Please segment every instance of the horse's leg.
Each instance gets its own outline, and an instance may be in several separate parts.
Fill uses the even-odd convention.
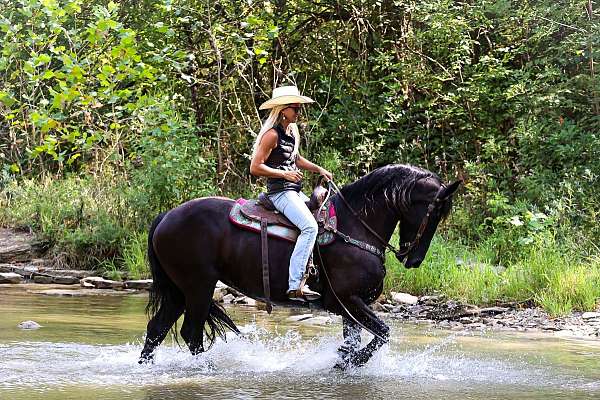
[[[351,358],[357,351],[361,342],[361,338],[360,334],[361,328],[357,323],[347,317],[343,317],[343,331],[344,343],[338,348],[337,352],[340,357],[340,359],[334,367],[343,370],[347,368]]]
[[[350,355],[350,363],[354,366],[363,366],[379,348],[389,341],[389,327],[378,317],[375,314],[361,298],[357,296],[351,296],[347,305],[348,309],[357,320],[376,335],[364,348]]]
[[[144,347],[141,353],[139,361],[140,364],[153,361],[153,350],[162,342],[173,325],[184,311],[184,303],[182,298],[180,301],[166,304],[162,304],[159,310],[153,318],[148,322],[147,329],[147,333]]]
[[[190,351],[194,355],[204,352],[203,336],[205,323],[208,317],[215,285],[216,281],[209,285],[203,285],[199,288],[194,288],[192,293],[186,293],[186,301],[184,321],[180,332]]]

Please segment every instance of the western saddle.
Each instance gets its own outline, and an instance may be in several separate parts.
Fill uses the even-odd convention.
[[[264,220],[269,225],[273,224],[286,226],[292,228],[296,228],[294,224],[287,219],[284,215],[278,212],[266,193],[261,193],[256,200],[249,200],[242,206],[241,211],[246,217],[255,220],[260,221]],[[310,198],[311,199],[305,203],[311,212],[316,213],[323,203],[327,194],[327,189],[319,185],[314,190]]]
[[[272,310],[272,304],[270,300],[269,256],[268,255],[268,225],[278,225],[297,230],[296,226],[282,214],[278,212],[266,193],[261,193],[256,200],[248,200],[241,205],[240,212],[244,216],[250,220],[258,221],[260,225],[262,264],[263,290],[266,303],[266,309],[269,314]],[[327,197],[328,190],[319,184],[314,190],[309,201],[305,203],[309,209],[314,214],[317,221],[327,220],[327,209],[324,215],[318,215],[320,209]],[[302,284],[306,281],[308,274],[305,274]],[[308,266],[312,266],[311,259]]]

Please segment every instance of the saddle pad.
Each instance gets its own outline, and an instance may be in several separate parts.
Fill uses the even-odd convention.
[[[236,226],[253,232],[260,233],[260,221],[248,218],[241,211],[243,205],[248,201],[244,199],[238,199],[232,208],[229,215],[230,222]],[[300,231],[296,228],[292,228],[285,226],[272,224],[267,227],[268,236],[283,239],[293,243],[296,241]],[[330,226],[336,226],[336,220],[335,209],[331,202],[322,214],[327,214],[316,219],[321,226],[325,218]],[[333,233],[320,228],[317,238],[317,243],[322,246],[330,244],[334,241],[335,237]]]
[[[247,200],[243,203],[239,203],[241,204],[241,213],[248,218],[259,221],[260,222],[263,218],[268,225],[280,225],[295,229],[296,229],[295,225],[284,215],[278,212],[273,211],[265,209],[262,205],[258,204],[256,200]]]

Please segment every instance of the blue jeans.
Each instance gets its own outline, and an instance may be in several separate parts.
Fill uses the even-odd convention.
[[[295,290],[299,288],[307,264],[315,243],[318,232],[318,226],[315,219],[305,203],[309,199],[304,193],[291,190],[268,195],[278,211],[284,215],[295,225],[299,228],[301,232],[297,239],[290,261],[289,270],[289,279],[288,284],[289,290]]]

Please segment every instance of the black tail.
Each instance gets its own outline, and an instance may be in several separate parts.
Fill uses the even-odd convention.
[[[166,212],[157,216],[150,227],[148,238],[148,248],[147,253],[153,281],[149,297],[149,301],[146,308],[146,313],[151,317],[156,315],[161,306],[168,306],[174,304],[178,304],[182,302],[184,298],[183,294],[165,273],[154,251],[153,244],[153,238],[155,230],[166,214]]]
[[[208,349],[213,345],[216,338],[218,335],[223,341],[227,340],[225,335],[227,327],[236,334],[240,334],[239,330],[233,321],[229,317],[221,306],[211,300],[209,311],[204,330],[204,333],[208,341]]]
[[[180,303],[185,301],[184,295],[165,273],[154,251],[153,244],[153,238],[155,230],[166,214],[165,212],[156,217],[150,228],[148,238],[148,255],[153,281],[146,310],[149,317],[153,317],[163,305],[167,306]],[[205,324],[204,333],[211,347],[217,336],[221,337],[225,342],[225,332],[227,328],[239,335],[240,331],[228,316],[223,308],[211,300],[209,307],[209,313]],[[173,330],[177,341],[176,323]]]

